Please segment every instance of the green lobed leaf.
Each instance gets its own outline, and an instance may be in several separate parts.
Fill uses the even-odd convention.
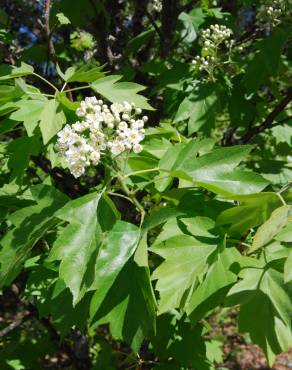
[[[58,20],[61,25],[66,25],[71,23],[68,17],[67,17],[62,13],[57,13],[56,16]]]
[[[186,308],[186,312],[193,323],[201,319],[212,309],[216,308],[220,303],[222,304],[228,291],[237,280],[237,276],[232,272],[230,270],[231,265],[236,262],[240,257],[240,253],[234,248],[225,248],[222,252],[218,253],[217,259],[210,267],[204,279],[194,291],[190,299]]]
[[[27,132],[28,136],[32,136],[34,131],[38,124],[40,119],[40,116],[43,110],[45,102],[47,102],[47,99],[35,99],[31,100],[23,99],[15,103],[15,107],[18,109],[10,115],[10,119],[16,121],[23,122],[25,128]]]
[[[140,234],[138,227],[132,224],[121,221],[118,221],[105,237],[99,251],[98,258],[95,267],[95,280],[92,285],[92,289],[97,289],[98,293],[97,295],[99,300],[102,301],[119,273],[133,254],[137,246],[139,240]],[[97,309],[97,304],[94,308]]]
[[[292,308],[292,303],[289,295],[291,292],[291,285],[284,284],[283,278],[283,274],[271,268],[266,269],[263,265],[254,260],[255,267],[247,267],[243,269],[240,275],[242,279],[229,291],[227,303],[230,305],[241,304],[239,319],[239,328],[240,332],[249,332],[252,340],[262,348],[266,355],[271,366],[274,361],[275,357],[278,353],[288,350],[292,340],[291,326]],[[255,316],[257,320],[252,320]]]
[[[164,258],[164,262],[152,273],[152,280],[157,280],[156,289],[160,292],[159,311],[160,314],[174,308],[180,307],[185,293],[196,281],[196,280],[205,270],[208,257],[215,251],[217,245],[204,243],[189,235],[181,235],[179,236],[175,236],[163,242],[162,244],[155,246],[150,250]]]
[[[66,119],[65,115],[62,110],[59,109],[59,103],[54,99],[52,99],[43,104],[43,109],[39,117],[40,121],[40,128],[42,135],[44,144],[46,145],[61,129],[64,124],[66,123]]]
[[[57,217],[61,220],[68,222],[68,223],[54,244],[49,256],[49,260],[61,260],[59,271],[60,278],[63,279],[66,285],[70,290],[73,296],[73,304],[76,305],[91,287],[94,281],[95,275],[95,265],[98,252],[102,237],[101,229],[98,225],[97,214],[97,208],[102,194],[93,193],[69,202],[58,212]]]
[[[243,233],[249,229],[258,226],[262,224],[269,218],[271,213],[275,209],[280,205],[280,201],[276,193],[268,193],[250,194],[251,195],[234,196],[233,199],[241,203],[238,206],[228,209],[222,212],[217,219],[217,225],[230,225],[229,232],[231,234],[239,234]]]
[[[184,158],[182,162],[176,169],[172,171],[173,176],[194,182],[200,186],[204,187],[209,190],[226,196],[232,194],[247,194],[259,192],[265,188],[269,183],[259,175],[252,172],[245,172],[241,170],[235,170],[239,163],[246,158],[252,148],[251,146],[234,146],[232,147],[216,149],[209,153],[205,154],[198,158],[194,159],[192,156]]]
[[[20,66],[15,66],[6,64],[2,64],[0,67],[0,81],[15,78],[32,74],[34,70],[33,67],[23,62],[21,62]]]
[[[139,92],[145,89],[143,86],[136,83],[128,82],[117,82],[123,77],[121,76],[113,75],[102,78],[91,84],[91,87],[98,93],[103,96],[107,99],[112,102],[121,102],[125,101],[134,102],[136,106],[142,108],[142,109],[153,110],[153,109],[149,104],[144,96],[140,95]]]
[[[249,92],[255,91],[262,85],[268,82],[268,80],[271,76],[275,76],[278,72],[279,69],[280,57],[288,38],[289,38],[290,31],[284,29],[278,28],[273,32],[271,36],[262,40],[258,42],[258,46],[259,50],[254,56],[252,60],[248,65],[245,76],[244,81],[246,87]]]
[[[85,64],[78,68],[79,67],[71,67],[67,69],[63,77],[66,82],[93,82],[105,76],[105,74],[102,70],[104,66],[98,66],[91,64]]]
[[[31,250],[39,239],[43,236],[45,232],[56,224],[55,213],[67,202],[67,197],[54,188],[47,185],[37,185],[31,189],[32,195],[37,204],[20,209],[9,216],[9,219],[15,227],[8,231],[0,242],[2,248],[0,251],[0,287],[8,285],[19,273],[25,260],[30,254]]]
[[[60,103],[54,99],[49,100],[43,97],[37,99],[21,100],[15,103],[14,107],[19,109],[10,115],[10,119],[18,121],[22,121],[24,125],[27,132],[28,136],[33,136],[35,130],[39,125],[43,139],[45,145],[53,138],[66,122],[66,118],[64,113],[61,109]]]
[[[144,338],[155,333],[156,305],[150,281],[148,268],[139,267],[130,259],[122,268],[118,273],[114,280],[113,279],[105,296],[102,288],[97,290],[92,300],[90,309],[91,313],[91,320],[99,324],[109,323],[112,335],[116,339],[121,339],[127,342],[135,352],[138,352]]]
[[[180,105],[174,121],[175,122],[179,122],[184,120],[188,120],[188,134],[190,135],[201,130],[206,133],[209,133],[211,128],[213,128],[215,121],[215,114],[218,107],[218,99],[216,91],[213,85],[201,85],[197,90],[189,96],[184,99]]]
[[[9,160],[8,162],[8,166],[11,170],[10,181],[15,183],[19,185],[22,185],[24,173],[28,166],[29,162],[31,156],[39,154],[41,147],[41,142],[39,137],[37,136],[28,137],[24,136],[16,139],[11,142],[8,147],[10,154]]]
[[[264,246],[274,238],[287,224],[292,222],[292,206],[283,206],[278,208],[272,213],[270,218],[262,225],[258,229],[254,237],[252,246],[251,251],[255,251],[260,248]]]

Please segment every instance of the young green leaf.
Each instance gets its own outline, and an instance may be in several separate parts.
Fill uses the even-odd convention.
[[[61,25],[66,25],[71,23],[68,17],[67,17],[62,13],[57,13],[56,16],[58,20]]]

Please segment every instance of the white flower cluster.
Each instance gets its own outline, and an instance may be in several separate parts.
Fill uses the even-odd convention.
[[[163,7],[162,4],[162,0],[153,0],[153,9],[158,12],[161,12]]]
[[[136,108],[134,103],[125,102],[121,103],[113,103],[110,107],[101,100],[97,100],[96,97],[87,97],[80,105],[76,112],[80,120],[72,125],[66,125],[58,134],[58,139],[55,148],[58,153],[65,161],[71,173],[77,178],[84,174],[86,168],[92,165],[95,166],[99,163],[102,151],[109,150],[115,156],[116,156],[127,150],[132,150],[136,153],[140,153],[144,149],[140,143],[144,138],[144,124],[148,119],[147,115],[139,118],[142,112],[141,108]]]
[[[234,45],[234,41],[232,38],[233,33],[232,30],[223,25],[214,24],[216,25],[212,25],[207,29],[202,31],[201,38],[200,42],[202,46],[202,56],[197,56],[192,62],[193,67],[198,70],[207,72],[211,80],[215,80],[214,74],[217,67],[220,63],[221,59],[220,50],[223,46],[229,50],[229,53],[231,53],[232,46]]]
[[[211,55],[216,54],[218,47],[225,43],[226,48],[231,46],[234,40],[230,40],[233,34],[232,30],[223,25],[214,24],[216,25],[212,25],[208,28],[202,32],[201,41],[203,47],[203,51],[208,54]]]
[[[192,60],[192,65],[198,67],[200,71],[207,70],[210,68],[215,61],[215,57],[213,56],[208,56],[204,57],[196,56],[194,60]]]
[[[268,32],[269,32],[273,29],[272,28],[279,24],[284,13],[286,7],[285,0],[274,0],[264,4],[260,7],[256,17],[257,19],[257,24],[259,28]]]

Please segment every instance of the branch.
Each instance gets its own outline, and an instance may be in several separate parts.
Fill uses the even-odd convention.
[[[171,47],[172,38],[175,31],[177,21],[180,11],[177,0],[162,0],[163,7],[162,10],[162,18],[161,33],[160,42],[161,48],[160,52],[161,58],[167,58],[169,54]]]
[[[50,16],[51,4],[51,0],[45,0],[45,15],[44,13],[45,22],[44,26],[47,40],[48,54],[49,59],[53,59],[51,60],[56,61],[56,56],[54,46],[52,39],[52,33],[50,29]]]
[[[189,3],[188,3],[181,7],[180,11],[183,12],[188,12],[192,10],[194,6],[198,3],[198,0],[190,0]]]
[[[259,33],[257,29],[253,27],[253,28],[247,31],[240,36],[238,38],[235,42],[235,46],[241,45],[242,44],[253,39],[257,38],[259,35]]]
[[[156,23],[153,17],[146,8],[145,11],[145,12],[153,27],[157,33],[160,38],[164,37],[163,36],[162,33],[160,29]]]
[[[253,127],[248,131],[239,139],[239,143],[241,144],[245,144],[251,141],[259,134],[264,131],[273,127],[273,123],[276,118],[285,108],[290,102],[292,99],[292,89],[291,87],[288,91],[286,95],[280,102],[267,117],[265,120],[261,125]],[[276,124],[277,125],[283,123],[283,119],[281,123],[281,121]],[[286,117],[285,120],[286,122]]]
[[[31,312],[27,312],[20,318],[16,320],[10,324],[0,331],[0,338],[1,338],[7,335],[15,330],[19,327],[27,320],[31,318],[32,316]]]

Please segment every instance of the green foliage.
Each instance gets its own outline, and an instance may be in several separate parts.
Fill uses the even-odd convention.
[[[94,90],[99,94],[103,96],[107,99],[112,102],[120,102],[127,101],[134,102],[136,106],[144,109],[152,109],[150,105],[147,103],[147,99],[138,93],[146,88],[140,85],[135,83],[123,82],[118,82],[122,76],[113,76],[115,75],[102,78],[96,81],[91,85]]]
[[[232,309],[239,332],[262,348],[271,366],[277,355],[291,348],[292,285],[291,100],[291,34],[289,26],[291,11],[288,5],[271,24],[258,25],[258,12],[264,9],[264,2],[239,1],[228,4],[220,0],[214,9],[211,1],[163,1],[161,14],[157,2],[149,1],[144,7],[137,1],[115,3],[97,0],[87,2],[63,0],[44,3],[5,1],[5,11],[0,12],[0,82],[0,287],[5,310],[12,295],[15,301],[3,316],[0,307],[0,369],[27,369],[54,368],[50,360],[58,358],[57,368],[104,370],[125,369],[190,370],[213,370],[224,366],[223,338],[214,335],[214,319],[227,309]],[[117,155],[112,151],[113,143],[102,150],[103,138],[115,131],[122,137],[130,126],[142,122],[140,147],[131,146]],[[61,136],[79,121],[86,122],[101,133],[100,112],[103,108],[103,134],[83,154],[81,138]],[[74,163],[94,149],[101,157],[86,164],[86,172],[79,177],[71,175],[69,162],[57,153],[68,150],[62,139],[75,141]],[[223,41],[206,36],[206,29],[217,24],[232,28],[231,39]],[[94,96],[105,101],[89,107],[85,118],[82,110],[85,98]],[[126,114],[111,116],[112,103],[126,103]],[[93,132],[86,125],[82,138],[87,144]],[[141,114],[141,121],[130,120]],[[246,15],[251,12],[252,24]]]

